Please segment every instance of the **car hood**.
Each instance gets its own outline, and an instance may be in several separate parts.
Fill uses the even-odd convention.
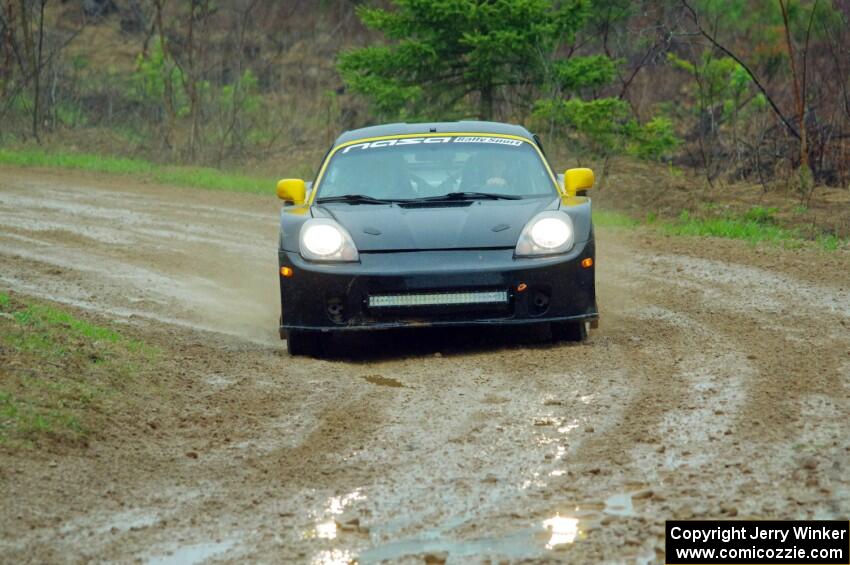
[[[559,198],[534,198],[521,200],[483,200],[442,203],[431,203],[426,206],[372,205],[352,205],[344,203],[331,203],[313,207],[313,216],[333,218],[348,230],[360,252],[380,251],[455,249],[510,248],[516,245],[521,230],[534,215],[544,210],[558,208]]]

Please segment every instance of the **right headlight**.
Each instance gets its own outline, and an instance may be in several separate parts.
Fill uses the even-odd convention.
[[[568,252],[574,245],[574,230],[572,220],[568,214],[558,211],[545,211],[538,214],[529,221],[520,234],[515,251],[515,256],[520,257],[558,254]]]
[[[350,235],[343,227],[333,220],[323,218],[309,219],[303,225],[300,232],[300,253],[305,259],[313,261],[356,262],[359,258],[359,254]]]

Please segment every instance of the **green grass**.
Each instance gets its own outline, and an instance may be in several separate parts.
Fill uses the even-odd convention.
[[[0,164],[25,167],[42,167],[75,169],[87,171],[130,176],[159,183],[199,188],[255,193],[273,194],[275,189],[275,179],[264,178],[224,172],[216,169],[203,167],[183,167],[159,165],[145,160],[114,157],[93,154],[46,151],[39,149],[0,149]]]
[[[608,228],[631,228],[641,225],[656,227],[669,235],[688,236],[717,237],[744,240],[753,244],[766,243],[780,245],[787,247],[800,247],[811,241],[803,237],[797,230],[784,228],[776,224],[774,218],[777,210],[773,208],[753,207],[741,216],[730,216],[693,217],[688,211],[683,211],[675,221],[658,220],[654,214],[649,213],[643,222],[621,213],[602,210],[594,210],[593,215],[595,225]],[[834,251],[847,246],[850,242],[833,235],[823,234],[814,239],[814,244],[827,251]]]
[[[848,244],[848,241],[831,234],[822,234],[817,237],[816,241],[824,250],[831,251],[835,251]]]
[[[744,240],[754,244],[762,242],[785,243],[801,240],[797,232],[783,228],[773,223],[759,212],[752,213],[752,211],[741,217],[727,217],[693,218],[687,211],[683,211],[677,221],[664,223],[662,229],[667,233],[678,235],[705,236],[719,237]]]
[[[155,360],[158,354],[157,350],[137,340],[129,339],[113,329],[90,323],[56,307],[19,299],[0,291],[0,444],[32,444],[47,438],[59,441],[81,441],[100,424],[109,399],[137,384],[135,376],[139,368]]]
[[[593,219],[594,225],[609,228],[631,228],[640,225],[639,221],[625,214],[606,210],[594,209],[593,212]]]

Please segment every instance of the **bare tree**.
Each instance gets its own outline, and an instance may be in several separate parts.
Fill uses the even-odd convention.
[[[46,67],[52,64],[65,47],[79,35],[85,25],[85,20],[81,26],[62,39],[54,39],[49,46],[46,42],[45,12],[49,0],[6,0],[0,6],[0,36],[6,61],[13,61],[17,64],[4,67],[4,72],[0,72],[0,79],[3,83],[4,106],[0,114],[0,118],[7,112],[25,89],[29,89],[31,100],[29,106],[30,119],[29,121],[30,133],[37,142],[41,143],[42,116],[46,114],[43,105],[42,80]]]
[[[773,97],[759,78],[745,62],[737,55],[718,41],[715,33],[710,33],[703,27],[696,11],[689,4],[687,0],[682,0],[682,4],[689,13],[700,35],[706,38],[712,45],[731,58],[745,70],[755,85],[762,93],[776,115],[787,128],[790,134],[799,139],[801,135],[779,108]]]
[[[176,115],[176,110],[174,104],[174,92],[173,77],[168,66],[168,62],[171,58],[164,22],[164,18],[163,13],[167,0],[153,0],[154,10],[155,10],[154,23],[159,39],[160,45],[166,65],[163,74],[163,81],[164,87],[162,97],[166,120],[163,140],[165,144],[172,152],[176,151],[175,129]]]
[[[201,118],[201,106],[199,84],[202,65],[201,60],[205,52],[208,37],[206,30],[209,17],[215,10],[208,0],[190,0],[187,27],[187,35],[185,55],[186,62],[182,66],[179,61],[175,60],[182,73],[184,86],[189,103],[190,122],[189,155],[190,160],[195,160],[201,132],[200,122]],[[197,24],[201,24],[201,33],[197,35]]]
[[[806,120],[806,97],[807,75],[807,63],[811,31],[818,2],[816,0],[811,10],[806,32],[802,58],[802,72],[798,72],[795,53],[791,35],[787,5],[784,0],[779,0],[783,19],[785,39],[787,47],[797,116],[800,145],[800,152],[799,157],[800,165],[804,170],[808,170],[809,166]]]

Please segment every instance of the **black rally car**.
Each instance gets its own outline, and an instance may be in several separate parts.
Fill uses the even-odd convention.
[[[523,127],[491,122],[464,121],[448,123],[392,124],[353,130],[340,135],[324,159],[312,185],[300,179],[283,179],[277,185],[277,195],[285,202],[280,214],[279,271],[282,312],[279,331],[292,355],[318,353],[323,333],[419,326],[434,326],[551,323],[555,339],[584,340],[587,324],[598,320],[594,272],[594,241],[590,201],[583,193],[594,184],[590,169],[567,169],[562,182],[548,163],[537,138]]]

